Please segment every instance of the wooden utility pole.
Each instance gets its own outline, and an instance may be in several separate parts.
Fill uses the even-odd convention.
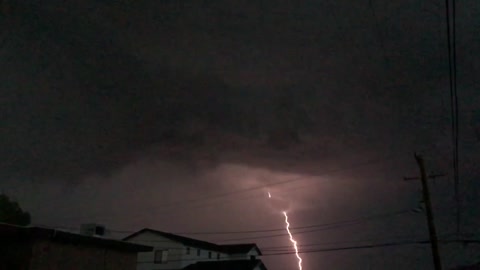
[[[433,259],[435,270],[442,270],[441,263],[439,252],[438,242],[434,220],[429,190],[428,186],[427,177],[425,170],[424,161],[422,157],[416,154],[415,153],[415,158],[418,164],[420,171],[420,178],[422,185],[422,190],[424,202],[425,202],[427,219],[430,238]]]

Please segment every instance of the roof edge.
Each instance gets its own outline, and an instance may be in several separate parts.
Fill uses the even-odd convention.
[[[135,252],[144,252],[153,250],[153,247],[145,245],[128,242],[120,240],[89,236],[50,228],[11,225],[4,223],[0,223],[0,235],[4,235],[1,237],[7,237],[16,241],[20,239],[28,240],[45,239],[53,242],[74,243],[91,246],[103,247],[107,247],[113,250],[119,250]]]

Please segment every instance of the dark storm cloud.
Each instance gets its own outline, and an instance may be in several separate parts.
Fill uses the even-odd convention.
[[[296,1],[86,1],[9,1],[10,7],[2,18],[0,61],[1,110],[0,121],[0,173],[5,180],[1,185],[22,200],[38,222],[72,226],[95,219],[117,228],[158,227],[163,229],[212,230],[212,224],[223,224],[222,228],[247,229],[258,226],[279,227],[277,215],[264,206],[264,189],[219,201],[208,201],[165,210],[162,205],[244,189],[298,177],[303,181],[272,187],[272,193],[284,195],[294,210],[291,220],[300,225],[332,221],[418,206],[417,186],[400,182],[403,176],[418,173],[410,153],[424,150],[431,171],[450,171],[450,127],[444,8],[433,3],[413,1]],[[472,0],[459,6],[457,49],[461,116],[464,204],[472,218],[464,223],[472,228],[476,226],[478,187],[469,180],[477,178],[478,140],[475,136],[480,102],[476,77],[480,68],[478,8]],[[397,218],[386,225],[381,222],[334,233],[300,237],[301,242],[325,240],[349,240],[381,234],[384,239],[409,230],[424,236],[423,217]],[[431,189],[439,212],[440,234],[452,231],[451,183],[448,179]],[[391,267],[398,255],[419,259],[416,250],[400,250],[366,254],[392,258],[372,262],[379,268]],[[310,265],[318,265],[317,259],[334,268],[341,268],[344,254],[307,256]],[[351,263],[364,261],[363,254],[351,254]],[[406,260],[395,269],[412,269],[411,261]],[[282,240],[267,242],[262,245],[286,245]],[[32,181],[23,186],[23,179],[62,181]],[[52,205],[58,207],[58,214],[49,212]],[[69,185],[75,179],[82,179],[79,185]],[[166,211],[176,217],[165,220]],[[352,169],[350,164],[365,164]],[[336,174],[321,174],[340,169]]]
[[[383,138],[397,132],[399,123],[409,128],[410,104],[415,102],[418,88],[426,85],[419,80],[446,75],[436,69],[444,69],[443,47],[434,44],[443,37],[434,26],[442,21],[412,4],[376,6],[331,3],[275,4],[239,1],[220,5],[200,1],[184,2],[173,1],[101,2],[64,3],[53,1],[23,3],[11,1],[12,8],[5,18],[9,32],[4,37],[2,68],[5,118],[2,144],[3,168],[14,173],[30,171],[31,175],[72,177],[125,164],[135,152],[146,150],[152,145],[177,143],[187,148],[227,140],[233,135],[265,142],[266,148],[277,147],[284,149],[293,143],[309,143],[308,136],[319,137],[341,144],[370,144],[371,128]],[[417,94],[420,98],[430,98],[427,90]],[[423,7],[429,11],[435,13],[435,7]],[[325,146],[322,152],[334,151]],[[359,12],[367,16],[353,16]],[[420,21],[404,18],[417,17]],[[438,84],[426,82],[433,87]],[[415,26],[416,34],[410,31]]]
[[[79,11],[59,5],[14,4],[6,20],[5,29],[10,28],[3,48],[2,69],[2,117],[2,168],[14,172],[29,172],[33,176],[60,176],[74,177],[82,173],[108,168],[124,162],[136,151],[140,151],[153,143],[179,139],[183,141],[196,138],[182,138],[182,134],[175,134],[193,118],[222,125],[228,117],[227,106],[219,103],[220,94],[226,88],[222,82],[208,75],[196,75],[186,71],[178,71],[162,64],[150,71],[128,51],[117,36],[92,15],[99,6],[89,7],[86,2]]]
[[[367,5],[337,2],[282,4],[237,1],[216,5],[206,2],[151,1],[97,2],[90,1],[67,4],[53,1],[24,3],[11,1],[12,7],[5,17],[4,46],[2,52],[3,99],[2,166],[4,174],[48,179],[53,178],[69,179],[92,173],[109,171],[144,155],[162,159],[187,161],[199,166],[233,162],[311,173],[320,172],[341,160],[387,155],[391,152],[433,149],[448,156],[448,150],[437,150],[449,142],[448,98],[445,36],[441,30],[444,24],[440,7],[412,2]],[[460,69],[459,75],[468,86],[462,100],[468,100],[466,109],[476,109],[472,75],[475,69],[473,58],[459,51],[459,63],[473,68]],[[458,44],[472,52],[479,46],[469,34],[478,24],[472,17],[473,11],[464,10],[468,15],[458,22],[463,26]],[[465,129],[470,133],[475,125],[468,124]]]

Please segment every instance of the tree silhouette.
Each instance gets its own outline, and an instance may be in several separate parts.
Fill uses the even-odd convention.
[[[0,222],[23,226],[29,225],[31,220],[30,215],[28,212],[22,210],[18,203],[12,200],[7,196],[3,194],[0,194]]]

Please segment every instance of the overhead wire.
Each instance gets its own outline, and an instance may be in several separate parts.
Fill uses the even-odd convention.
[[[299,250],[298,253],[301,254],[315,253],[330,252],[341,251],[356,250],[378,248],[398,247],[408,245],[423,245],[430,244],[430,240],[408,240],[404,241],[393,241],[381,243],[360,245],[325,248]],[[480,244],[480,240],[470,239],[458,239],[456,240],[440,240],[441,243],[448,244]],[[193,258],[191,259],[180,259],[168,260],[168,262],[190,261],[201,262],[212,262],[219,261],[214,258],[206,259],[208,258]],[[264,253],[258,257],[280,256],[297,254],[295,251],[280,251],[278,252]],[[137,264],[144,264],[153,263],[153,261],[137,261]]]
[[[356,240],[338,241],[325,242],[306,244],[302,244],[298,245],[299,249],[308,248],[306,247],[325,246],[339,244],[348,244],[368,242],[381,241],[386,241],[386,239],[384,238],[374,238],[372,239],[360,239]],[[402,236],[398,236],[391,239],[388,241],[415,241],[416,238],[423,238],[423,236],[404,235]],[[262,252],[263,251],[270,251],[293,250],[292,246],[270,246],[272,247],[266,246],[268,247],[261,247]]]
[[[390,212],[344,220],[335,222],[317,224],[313,224],[302,226],[292,227],[291,230],[295,232],[296,235],[337,229],[359,224],[373,220],[381,219],[410,213],[414,213],[413,209],[405,209],[403,210]],[[175,234],[192,235],[223,235],[228,234],[232,235],[243,234],[255,234],[274,233],[286,230],[283,228],[273,228],[275,229],[253,230],[223,231],[186,232],[178,232]],[[248,240],[254,240],[287,236],[286,233],[277,234],[273,234],[256,236],[239,238],[232,238],[220,240],[218,242],[228,242]],[[115,230],[106,230],[110,232],[130,233],[134,233],[137,231]],[[165,242],[169,242],[169,240],[149,240],[142,242],[154,243]],[[45,227],[69,230],[75,230],[75,228],[67,227],[61,227],[43,226]]]
[[[414,241],[407,241],[391,242],[375,244],[362,245],[331,248],[315,249],[309,250],[299,251],[299,253],[317,253],[321,252],[342,251],[346,250],[367,249],[372,248],[391,247],[409,245],[426,244],[430,244],[430,240],[416,240]],[[440,240],[439,242],[446,244],[458,243],[465,244],[480,244],[480,240],[472,239],[456,239],[454,240]],[[261,255],[263,256],[270,256],[287,255],[291,255],[296,253],[294,252],[278,252],[276,253],[269,253]]]
[[[390,217],[409,213],[413,213],[412,209],[407,210],[398,211],[377,215],[373,215],[361,218],[346,220],[338,222],[332,223],[319,224],[307,226],[295,227],[290,228],[296,235],[315,232],[336,229],[345,227],[353,225],[357,225],[368,221]],[[230,239],[221,240],[219,241],[228,242],[235,241],[252,240],[285,236],[289,234],[283,233],[282,234],[266,235],[263,236],[249,237]],[[312,229],[310,230],[303,230],[305,229]],[[284,227],[282,231],[285,231]]]
[[[308,250],[301,250],[297,253],[313,253],[326,252],[339,251],[348,250],[365,249],[385,247],[401,246],[405,245],[426,244],[427,244],[431,241],[413,241],[393,242],[377,244],[362,245],[354,246],[339,247],[331,248],[316,249]],[[290,255],[296,253],[294,252],[278,252],[274,253],[270,253],[264,254],[261,256],[269,256]]]
[[[305,176],[298,176],[286,180],[265,184],[259,185],[252,187],[234,190],[222,193],[219,193],[207,196],[194,198],[171,202],[163,204],[156,206],[156,209],[169,208],[175,207],[175,210],[178,211],[179,207],[184,207],[201,202],[220,199],[263,189],[271,187],[283,185],[300,181],[305,180]],[[366,166],[377,163],[385,162],[392,159],[395,156],[392,154],[383,157],[353,164],[345,167],[328,170],[322,173],[314,175],[317,177],[329,175],[354,169]],[[77,216],[73,217],[68,217],[61,219],[64,220],[92,219],[91,216],[84,216],[82,217]],[[150,214],[152,213],[138,213],[132,217],[137,217],[141,215]],[[102,216],[102,218],[108,217],[114,217],[111,213],[106,215]],[[92,217],[97,218],[99,217]]]
[[[456,219],[457,227],[457,233],[460,234],[461,210],[461,196],[460,192],[459,157],[459,109],[457,87],[457,71],[456,48],[456,1],[454,0],[452,2],[452,49],[453,53],[452,57],[453,73],[454,98],[455,118],[455,131],[456,135],[455,140],[455,158],[456,164],[455,171],[454,175],[456,184],[455,193],[456,191],[457,217],[457,221]]]
[[[267,184],[260,185],[253,187],[235,190],[230,192],[220,193],[215,195],[196,198],[188,200],[184,200],[161,205],[159,207],[169,207],[173,206],[177,207],[195,202],[207,200],[212,200],[244,193],[258,190],[270,187],[301,181],[305,179],[303,175],[286,180]],[[375,163],[384,162],[392,157],[390,156],[379,159],[370,160],[366,162],[362,162],[348,166],[349,167],[340,168],[329,170],[323,173],[314,176],[323,176],[340,172],[348,170],[355,168],[366,166]]]
[[[319,227],[323,227],[348,223],[349,224],[353,222],[365,221],[399,215],[401,214],[412,213],[412,208],[403,210],[373,215],[340,221],[329,223],[316,224],[312,225],[302,226],[293,226],[289,229],[295,232],[295,230],[311,228]],[[286,228],[277,228],[279,229],[257,230],[250,230],[237,232],[233,231],[227,232],[221,232],[220,234],[224,234],[241,233],[243,234],[248,233],[260,233],[267,232],[284,231]],[[195,233],[189,233],[183,234],[218,234],[220,233],[211,232]]]
[[[312,253],[323,252],[336,251],[356,249],[376,248],[383,247],[396,246],[418,244],[426,244],[430,242],[427,240],[420,241],[403,241],[391,242],[375,244],[362,245],[352,246],[339,247],[329,248],[316,249],[306,250],[299,250],[298,253]],[[291,255],[296,253],[293,251],[281,251],[281,252],[263,253],[260,257],[274,256],[287,255]],[[181,259],[167,260],[170,262],[187,261],[206,261],[204,262],[213,261],[217,261],[213,258],[202,258],[199,260],[199,258],[193,258],[191,259]],[[138,261],[137,264],[153,263],[153,261]]]
[[[325,246],[339,244],[349,244],[366,242],[379,241],[381,240],[386,241],[382,238],[374,238],[372,239],[362,239],[341,241],[321,242],[317,243],[301,244],[298,245],[298,248],[301,249],[309,247],[321,246]],[[283,246],[259,246],[260,250],[265,251],[276,251],[289,250],[293,250],[292,245],[287,245]],[[390,241],[411,240],[415,238],[420,238],[421,236],[406,235],[404,236],[400,236],[390,239]],[[162,245],[162,249],[175,250],[184,250],[187,248],[184,246],[168,246]],[[478,243],[478,240],[470,239],[460,240],[467,243]],[[146,241],[135,241],[133,243],[148,242]],[[219,247],[225,246],[225,244],[218,244]],[[448,241],[452,241],[450,240],[443,240],[443,242]],[[152,243],[150,240],[149,242],[144,244]],[[190,247],[191,249],[195,249],[195,247]]]
[[[448,60],[449,83],[450,95],[451,132],[452,140],[452,160],[454,183],[454,195],[456,207],[455,206],[456,216],[456,226],[457,234],[460,234],[460,205],[459,182],[459,175],[458,134],[459,129],[458,120],[459,122],[458,113],[458,101],[456,75],[457,75],[456,62],[456,39],[455,35],[456,23],[455,12],[456,14],[455,1],[452,1],[452,8],[450,8],[450,0],[445,0],[445,10],[447,38]]]

